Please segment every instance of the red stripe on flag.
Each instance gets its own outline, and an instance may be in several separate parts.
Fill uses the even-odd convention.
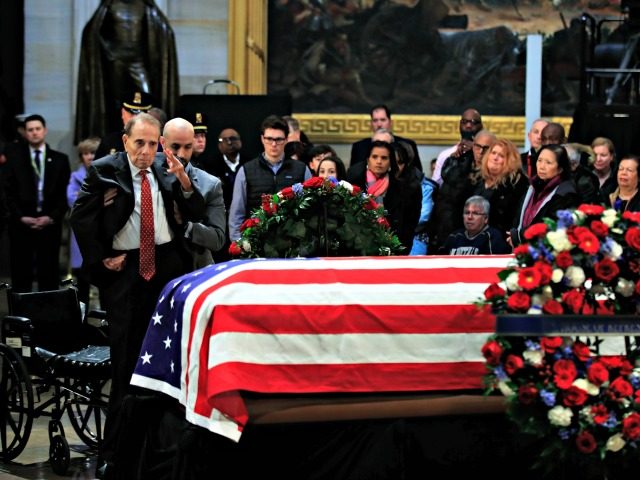
[[[324,333],[328,334],[351,333],[464,333],[493,332],[495,328],[495,317],[486,310],[480,310],[474,305],[393,305],[376,306],[358,305],[252,305],[233,306],[221,305],[216,307],[212,334],[225,332],[260,333],[280,334],[285,333]]]

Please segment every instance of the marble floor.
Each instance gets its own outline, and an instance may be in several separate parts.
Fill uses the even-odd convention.
[[[67,417],[65,415],[63,422],[66,438],[70,446],[71,453],[70,467],[66,476],[60,476],[53,472],[48,460],[49,450],[48,427],[48,418],[40,417],[34,422],[32,432],[25,448],[19,456],[9,463],[0,462],[0,480],[11,480],[26,479],[30,480],[67,479],[87,480],[95,478],[96,454],[86,451],[86,447],[73,430]]]

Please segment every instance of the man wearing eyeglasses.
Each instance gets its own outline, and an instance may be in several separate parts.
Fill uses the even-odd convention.
[[[490,206],[489,202],[482,196],[472,196],[466,200],[463,212],[463,218],[464,228],[455,231],[448,236],[444,244],[440,249],[439,254],[458,255],[470,255],[503,254],[510,253],[511,249],[506,243],[501,233],[496,229],[488,225]]]
[[[472,148],[474,159],[475,165],[475,169],[480,169],[481,167],[482,159],[485,154],[493,145],[496,141],[496,136],[492,133],[487,130],[480,130],[475,136],[473,142]]]
[[[480,113],[476,110],[471,108],[464,111],[459,122],[459,126],[461,138],[460,142],[445,150],[440,153],[437,158],[435,168],[431,179],[435,181],[442,186],[442,169],[446,161],[451,157],[459,157],[467,153],[472,146],[471,142],[476,134],[483,129],[482,119]]]
[[[273,194],[284,188],[311,178],[312,174],[304,163],[285,156],[285,145],[289,130],[287,122],[278,116],[268,116],[261,125],[261,141],[265,151],[256,158],[246,163],[239,168],[235,179],[229,215],[229,234],[232,241],[236,240],[241,236],[240,227],[245,220],[250,217],[252,211],[260,207],[263,194]]]

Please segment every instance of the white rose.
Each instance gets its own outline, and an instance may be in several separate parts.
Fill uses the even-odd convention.
[[[570,425],[573,414],[572,410],[559,405],[550,409],[547,416],[549,420],[552,425],[565,427]]]
[[[594,424],[593,417],[592,408],[589,406],[585,407],[583,407],[580,411],[580,416],[590,424]]]
[[[523,357],[525,362],[531,365],[536,366],[542,365],[544,357],[544,354],[539,350],[527,350],[523,352]]]
[[[584,272],[582,268],[577,266],[572,265],[567,268],[565,275],[568,281],[570,287],[579,287],[583,285],[585,281],[586,277]]]
[[[603,212],[601,219],[602,222],[609,227],[611,227],[616,223],[617,219],[617,214],[616,210],[612,209],[608,209]]]
[[[564,229],[559,229],[559,230],[548,232],[546,236],[547,240],[556,252],[566,251],[571,249],[572,245],[568,238]]]
[[[507,397],[514,395],[515,393],[508,385],[505,381],[500,381],[498,384],[498,388],[503,395]]]
[[[591,383],[585,379],[577,379],[571,384],[593,396],[597,396],[599,393],[599,387]]]
[[[564,276],[564,272],[561,268],[557,268],[553,270],[551,279],[553,283],[560,283],[562,279]]]
[[[542,311],[541,306],[537,305],[532,305],[527,312],[527,314],[542,314]]]
[[[620,450],[624,447],[626,443],[621,433],[616,433],[607,440],[606,445],[606,450],[616,452]]]
[[[546,300],[542,294],[533,294],[531,298],[531,302],[532,306],[539,308],[544,304]]]
[[[581,221],[586,218],[586,214],[583,212],[579,210],[574,210],[572,214],[574,220],[574,224],[578,224],[583,222]]]
[[[623,278],[619,278],[618,282],[615,288],[615,291],[624,297],[628,297],[632,296],[635,290],[635,285],[633,282]]]
[[[339,183],[339,184],[350,192],[352,193],[353,191],[353,185],[347,181],[341,180]]]
[[[246,240],[242,240],[240,247],[246,252],[251,252],[252,249],[249,241],[245,239]]]
[[[612,241],[611,244],[610,252],[609,252],[608,256],[611,260],[616,261],[620,258],[623,252],[623,249],[621,245],[614,241]]]
[[[505,280],[505,284],[506,288],[510,291],[518,291],[523,289],[518,285],[518,279],[519,275],[518,272],[512,272]]]

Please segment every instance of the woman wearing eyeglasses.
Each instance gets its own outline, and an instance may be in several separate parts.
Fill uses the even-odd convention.
[[[490,202],[490,215],[488,221],[489,225],[499,230],[506,238],[506,234],[513,224],[518,208],[521,199],[527,190],[529,183],[522,169],[521,157],[516,147],[507,139],[497,139],[482,157],[479,171],[476,175],[475,181],[476,187],[474,193],[483,197]]]
[[[397,152],[389,143],[382,141],[373,141],[370,148],[366,163],[360,162],[350,167],[347,173],[347,181],[358,186],[364,191],[373,197],[376,202],[384,207],[386,217],[392,229],[406,249],[407,256],[412,248],[414,232],[420,216],[422,195],[419,183],[415,179],[414,173],[407,169],[407,174],[398,174]]]
[[[533,178],[529,187],[520,204],[519,212],[514,222],[517,226],[509,230],[507,240],[513,247],[521,244],[524,240],[523,234],[526,229],[533,224],[542,222],[545,217],[553,218],[558,210],[576,208],[581,202],[571,175],[571,169],[568,154],[564,147],[552,144],[543,146],[540,151],[536,163],[537,173]]]

